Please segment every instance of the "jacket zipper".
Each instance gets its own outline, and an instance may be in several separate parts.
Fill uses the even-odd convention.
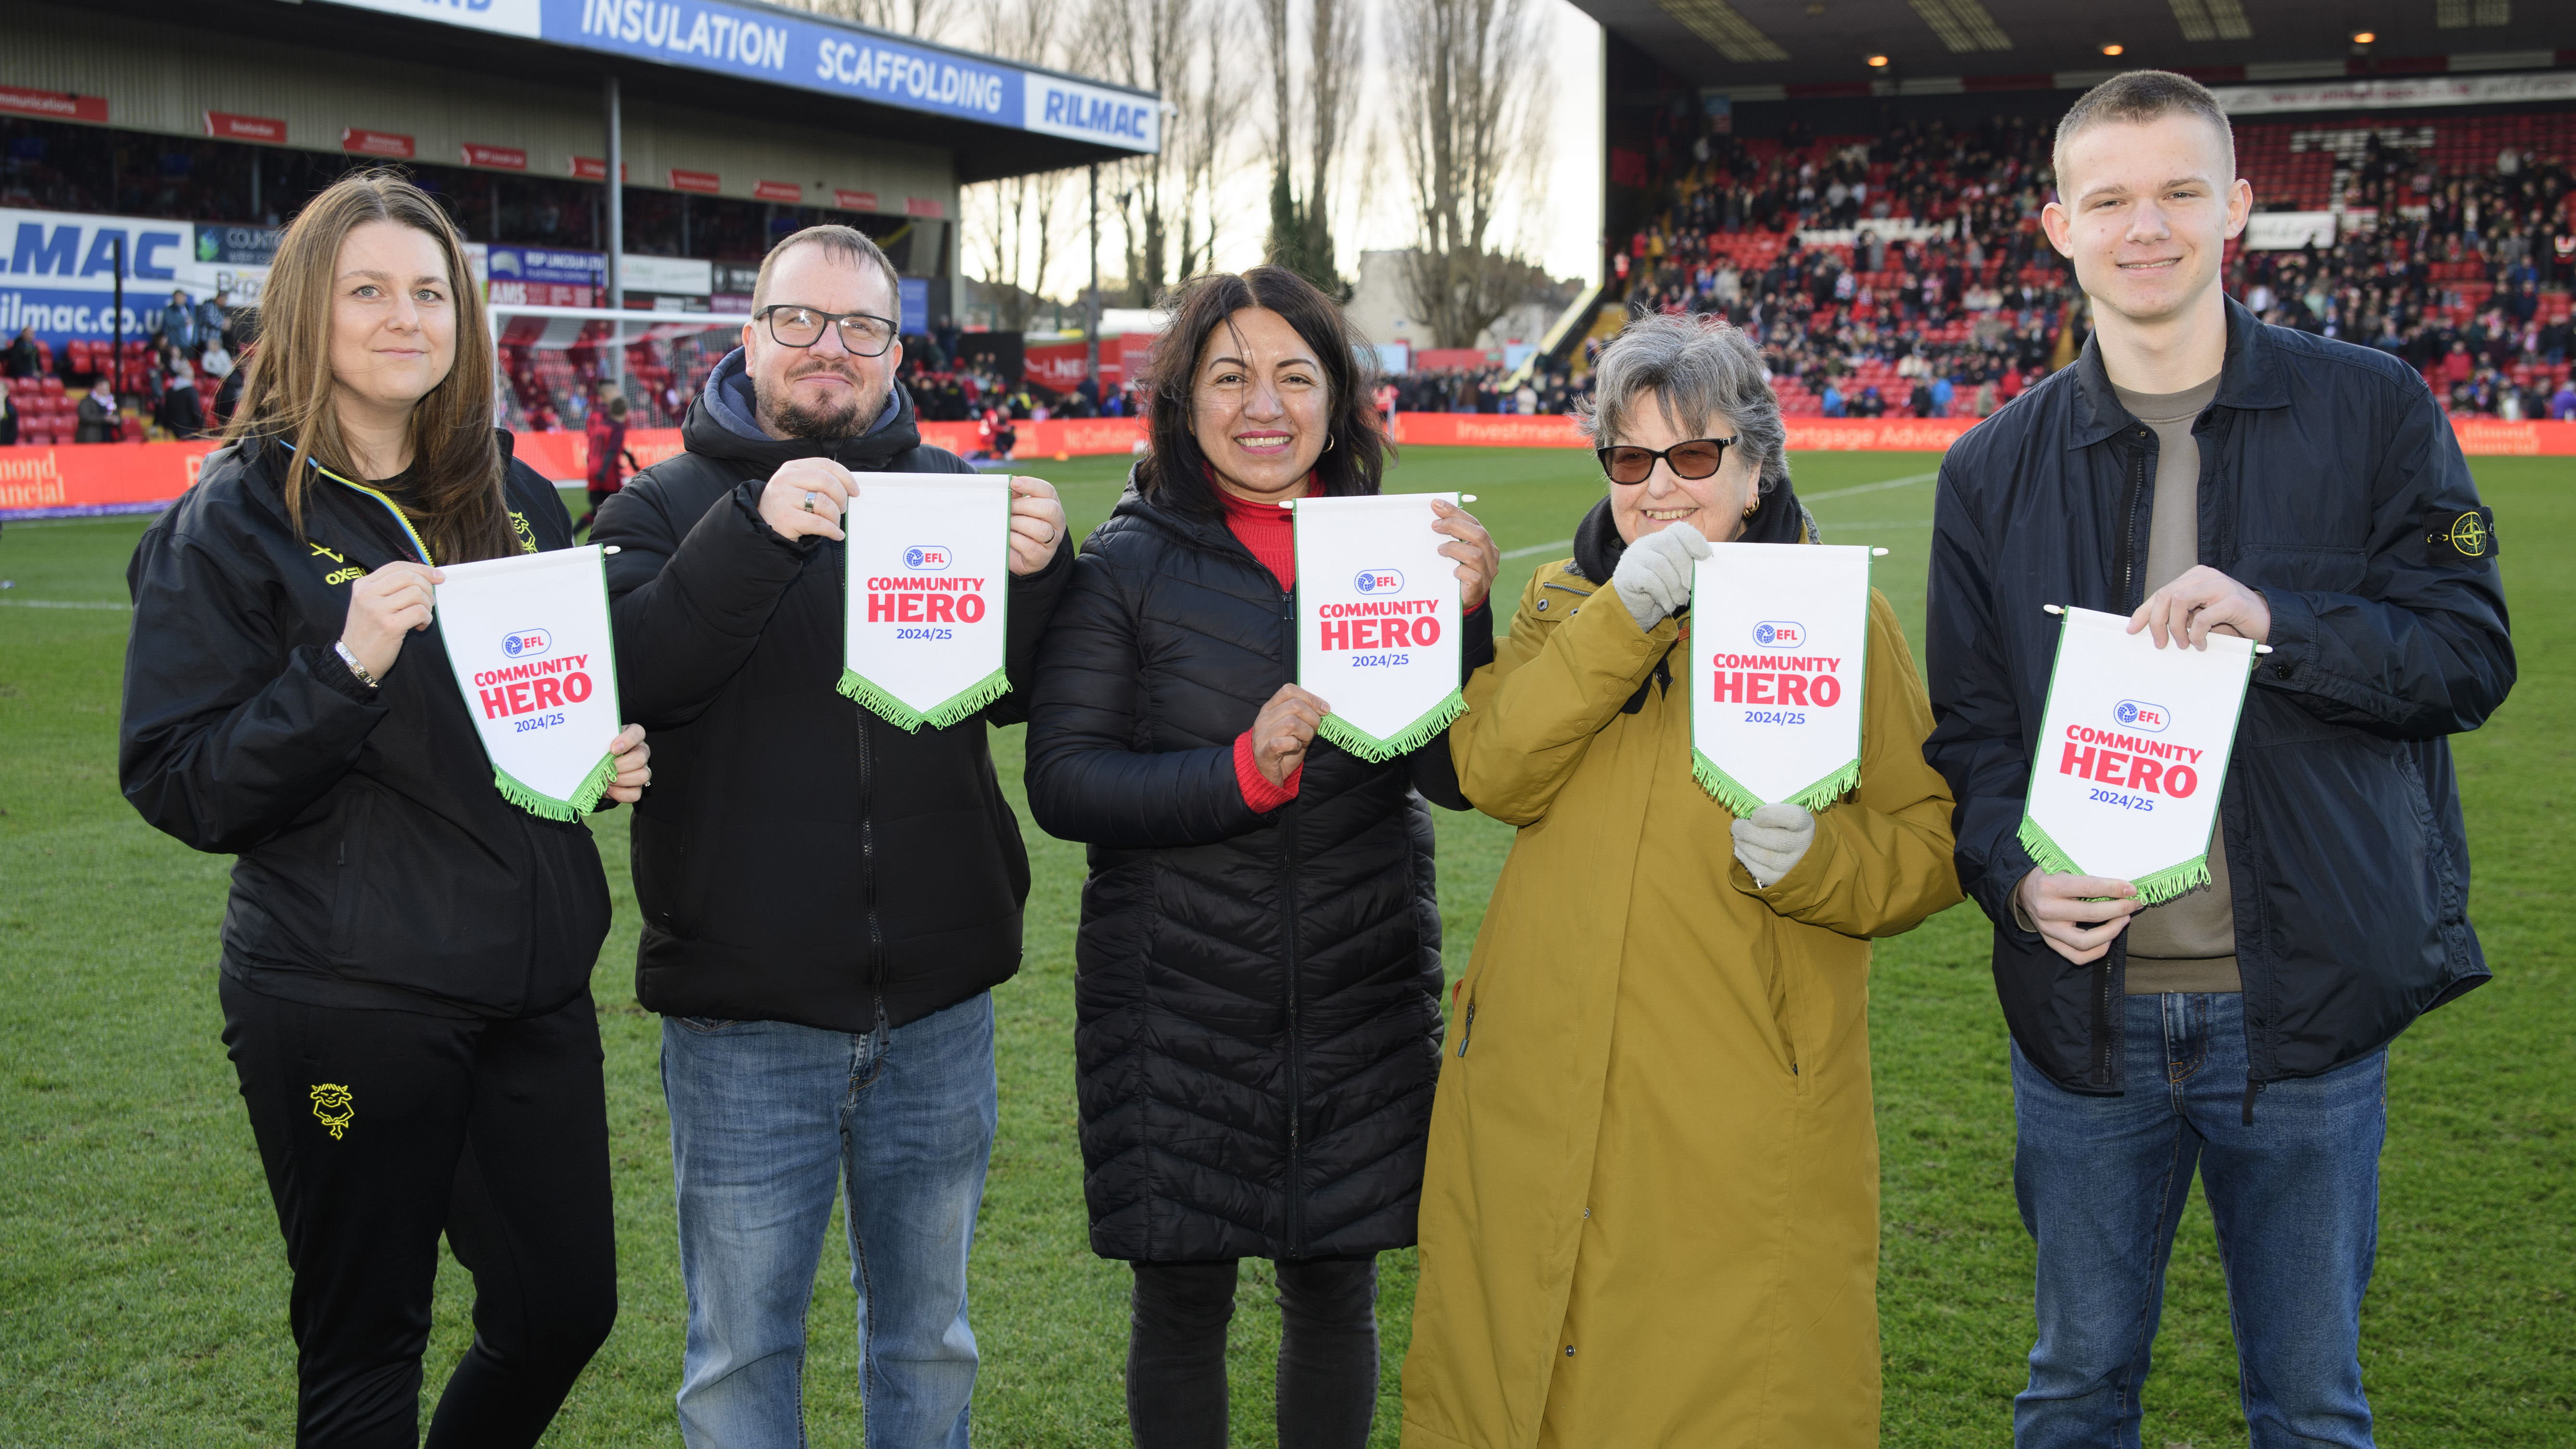
[[[1301,1009],[1297,948],[1300,800],[1289,801],[1280,827],[1284,833],[1283,932],[1283,962],[1286,984],[1289,1108],[1288,1243],[1291,1257],[1303,1256],[1304,1238],[1302,1191],[1303,1174]],[[1284,652],[1293,672],[1296,653],[1295,591],[1282,591]]]
[[[1462,1059],[1466,1055],[1472,1035],[1472,1028],[1475,1017],[1476,1003],[1471,998],[1467,1004],[1463,1022],[1457,1056]]]
[[[2093,1082],[2100,1086],[2111,1086],[2115,1079],[2113,999],[2115,956],[2124,954],[2124,942],[2115,942],[2092,967],[2092,992]],[[2146,485],[2145,452],[2143,445],[2132,453],[2123,507],[2120,552],[2120,599],[2123,606],[2134,609],[2141,600],[2133,599],[2137,581],[2137,554],[2135,536],[2138,507]],[[2138,439],[2142,445],[2146,436],[2142,428]]]
[[[872,1010],[872,1028],[877,1038],[871,1045],[870,1077],[881,1067],[883,1055],[889,1044],[890,1030],[884,999],[885,971],[885,945],[878,910],[878,898],[873,849],[873,763],[872,736],[867,708],[855,704],[852,711],[857,737],[859,766],[860,858],[863,906],[868,936],[868,971]],[[846,587],[845,542],[833,547],[836,579],[836,598],[846,611]]]
[[[2133,609],[2143,600],[2133,600],[2131,596],[2136,582],[2135,531],[2138,505],[2145,485],[2145,453],[2142,447],[2133,453],[2123,508],[2123,528],[2120,551],[2121,573],[2121,600],[2124,606]],[[2142,429],[2139,440],[2143,442],[2145,434]]]

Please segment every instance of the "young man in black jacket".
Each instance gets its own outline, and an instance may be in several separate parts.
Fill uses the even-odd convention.
[[[742,349],[720,362],[684,425],[685,454],[644,471],[601,507],[592,539],[620,549],[608,562],[625,702],[653,728],[664,787],[640,806],[631,838],[635,887],[644,922],[636,985],[641,1004],[664,1015],[663,1066],[690,1311],[679,1420],[692,1448],[801,1442],[801,1374],[809,1292],[837,1184],[845,1180],[871,1445],[964,1448],[977,1354],[966,1316],[966,1262],[996,1119],[990,988],[1017,971],[1028,861],[987,752],[986,724],[1019,720],[1036,648],[1070,572],[1063,511],[1045,482],[1014,479],[1006,668],[1013,692],[966,722],[907,734],[835,692],[842,668],[843,510],[871,473],[970,473],[956,456],[921,443],[910,399],[896,383],[899,285],[886,257],[858,230],[820,225],[783,240],[762,265]]]
[[[2012,1032],[2019,1208],[2037,1244],[2037,1341],[2014,1421],[2019,1447],[2136,1443],[2167,1256],[2195,1169],[2202,1176],[2225,1262],[2252,1445],[2368,1446],[2372,1427],[2358,1363],[2359,1310],[2375,1258],[2377,1165],[2386,1125],[2387,1044],[2416,1017],[2488,977],[2467,913],[2468,859],[2446,735],[2476,728],[2502,702],[2516,672],[2489,525],[2450,427],[2419,377],[2382,353],[2261,323],[2218,287],[2222,250],[2251,210],[2224,114],[2207,91],[2179,75],[2135,71],[2087,93],[2061,123],[2046,229],[2092,300],[2097,331],[2080,358],[1965,435],[1943,462],[1929,588],[1928,677],[1938,723],[1926,753],[1954,788],[1959,877],[1995,923],[1994,974]],[[2017,838],[2058,632],[2049,603],[2128,613],[2162,647],[2194,647],[2221,629],[2270,645],[2255,667],[2209,853],[2212,885],[2143,910],[2129,881],[2041,872]]]

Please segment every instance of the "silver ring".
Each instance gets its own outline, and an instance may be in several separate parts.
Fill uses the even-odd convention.
[[[815,502],[818,495],[815,491],[809,491],[804,494],[803,509],[810,514],[816,513]]]

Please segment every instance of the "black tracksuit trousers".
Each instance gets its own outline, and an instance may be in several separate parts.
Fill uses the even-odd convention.
[[[431,1446],[533,1446],[616,1317],[615,1258],[600,1038],[589,993],[544,1016],[521,1019],[454,1018],[395,1010],[313,1006],[260,994],[226,974],[220,985],[225,1031],[279,1218],[293,1277],[289,1320],[299,1350],[299,1446],[413,1446],[419,1443],[418,1406],[441,1232],[475,1280],[474,1341],[442,1393],[429,1433]]]

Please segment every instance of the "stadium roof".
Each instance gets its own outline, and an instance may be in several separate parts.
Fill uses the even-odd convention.
[[[445,66],[555,90],[597,88],[605,75],[618,74],[627,97],[801,127],[949,149],[959,183],[1114,160],[1159,149],[1163,104],[1151,93],[1001,60],[756,0],[288,0],[107,0],[95,9],[219,31],[234,37]]]
[[[2547,69],[2576,63],[2576,3],[2562,0],[1584,0],[1582,0],[1573,1],[1608,29],[1690,82],[1747,101],[1878,93],[1906,94],[2064,86],[2120,70],[2147,67],[2182,70],[2214,85],[2344,77]]]

